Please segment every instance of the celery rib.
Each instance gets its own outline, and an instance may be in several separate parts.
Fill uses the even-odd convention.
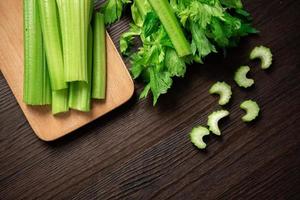
[[[68,101],[68,89],[64,89],[60,90],[52,91],[52,114],[55,115],[61,113],[67,112],[69,110]]]
[[[87,45],[88,29],[90,20],[92,4],[92,0],[83,0],[79,1],[69,0],[57,0],[59,13],[60,15],[60,20],[62,28],[63,57],[64,59],[64,77],[65,81],[69,82],[76,81],[88,81],[87,52]]]
[[[23,96],[23,100],[26,104],[33,105],[45,105],[51,103],[51,91],[50,82],[48,74],[46,62],[45,53],[43,45],[42,33],[37,2],[37,0],[24,0],[24,64],[24,81]]]
[[[70,108],[85,112],[86,112],[90,111],[91,107],[91,90],[92,80],[91,82],[92,76],[92,63],[93,43],[93,36],[92,29],[91,26],[89,30],[88,41],[87,57],[88,59],[87,63],[88,71],[88,82],[82,81],[78,81],[70,83],[69,104]]]
[[[93,69],[92,94],[92,98],[97,99],[105,99],[106,93],[106,35],[105,26],[104,15],[98,12],[95,14],[94,23],[94,42],[93,63]]]
[[[58,90],[67,88],[67,84],[65,83],[63,74],[64,70],[61,41],[60,34],[60,30],[57,11],[56,2],[52,0],[38,0],[41,25],[42,29],[42,33],[44,41],[47,60],[49,74],[50,76],[51,86],[52,90]]]
[[[158,16],[165,29],[169,36],[175,49],[180,57],[183,57],[191,54],[192,53],[190,45],[185,36],[179,22],[174,13],[168,1],[169,0],[148,0],[153,9]]]
[[[151,7],[148,1],[146,0],[135,0],[134,2],[139,11],[142,18],[144,18],[146,15],[151,9]]]

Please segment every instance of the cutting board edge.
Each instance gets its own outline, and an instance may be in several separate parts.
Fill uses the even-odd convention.
[[[27,120],[30,125],[30,126],[39,139],[43,141],[48,142],[54,141],[67,135],[71,134],[72,132],[77,130],[100,118],[107,114],[108,113],[116,109],[130,100],[134,93],[134,85],[132,84],[130,88],[132,88],[131,91],[131,93],[122,101],[117,104],[111,109],[106,111],[95,117],[86,123],[78,127],[72,128],[71,129],[67,131],[63,131],[59,136],[55,137],[45,137],[49,135],[47,134],[42,134],[37,130],[36,130],[35,126],[32,126],[31,124],[32,122],[26,117]],[[24,115],[26,115],[24,111]],[[21,109],[22,111],[24,110],[22,109]],[[52,135],[51,133],[50,135]]]

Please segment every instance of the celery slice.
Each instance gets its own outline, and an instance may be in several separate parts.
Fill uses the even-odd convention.
[[[23,96],[23,100],[26,104],[33,105],[45,105],[51,103],[51,90],[46,61],[45,53],[43,45],[42,33],[39,13],[38,9],[37,0],[24,0],[24,50],[24,81]]]
[[[259,47],[256,47],[252,50],[250,55],[250,59],[257,59],[257,58],[261,60],[261,67],[262,69],[266,69],[270,67],[272,63],[272,54],[270,49],[266,47],[262,46],[257,46]]]
[[[225,105],[230,101],[232,93],[231,88],[232,87],[225,82],[217,82],[210,88],[209,93],[212,94],[218,94],[220,97],[219,101],[219,105]]]
[[[247,74],[250,70],[250,67],[248,66],[242,66],[235,72],[234,79],[235,81],[239,87],[243,87],[246,88],[250,87],[254,84],[254,80],[249,78],[247,78]]]
[[[185,36],[178,20],[175,15],[171,6],[168,1],[169,0],[148,0],[148,1],[159,18],[170,38],[174,47],[178,53],[179,57],[183,57],[191,54],[192,53],[190,45]]]
[[[240,108],[246,111],[246,113],[242,118],[243,121],[245,122],[249,122],[255,119],[259,114],[260,109],[258,105],[255,101],[249,100],[245,100],[247,101],[242,102],[240,106]]]
[[[98,12],[96,14],[95,12],[94,25],[94,42],[93,49],[94,47],[93,58],[93,69],[92,88],[92,98],[97,99],[105,99],[106,93],[106,36],[104,20],[104,15]]]
[[[88,41],[87,57],[88,59],[87,65],[88,69],[88,82],[82,81],[78,81],[70,83],[69,104],[70,108],[85,112],[86,112],[90,111],[91,107],[91,90],[92,80],[91,82],[92,76],[92,65],[93,45],[93,34],[91,26],[89,30]]]
[[[229,115],[229,112],[226,110],[218,110],[220,111],[216,111],[212,113],[208,116],[208,121],[207,123],[209,127],[209,130],[213,133],[217,135],[221,135],[221,132],[219,128],[218,123],[221,119]]]
[[[50,77],[51,85],[52,90],[58,90],[67,88],[67,84],[65,83],[63,74],[64,70],[61,41],[60,34],[60,27],[59,25],[57,9],[55,1],[51,0],[38,0],[39,8],[40,18],[45,48],[49,73]]]
[[[55,115],[61,113],[67,112],[69,110],[68,101],[68,89],[61,89],[63,90],[58,90],[52,91],[52,114]]]
[[[206,128],[202,126],[198,126],[198,127],[193,128],[189,135],[190,137],[191,142],[198,148],[200,149],[204,149],[206,148],[206,144],[203,140],[203,137],[207,135],[209,135],[209,130]]]
[[[59,13],[60,17],[60,21],[62,29],[63,56],[64,60],[64,75],[65,81],[69,82],[76,81],[88,81],[87,53],[88,28],[89,26],[91,13],[93,4],[91,0],[82,0],[78,1],[70,0],[57,0]]]

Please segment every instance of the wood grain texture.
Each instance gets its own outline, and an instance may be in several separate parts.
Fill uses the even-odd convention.
[[[248,37],[241,41],[241,45],[237,48],[229,50],[226,59],[221,55],[215,55],[207,58],[204,65],[190,66],[185,78],[176,80],[170,93],[162,97],[156,108],[151,107],[151,99],[138,101],[138,94],[143,86],[136,82],[136,94],[129,102],[105,116],[83,127],[72,134],[51,143],[43,143],[35,137],[23,114],[3,77],[0,78],[0,199],[147,199],[176,199],[180,200],[219,199],[273,199],[300,199],[300,175],[299,171],[300,161],[300,65],[299,17],[300,2],[290,0],[280,1],[253,0],[245,2],[245,6],[254,16],[254,25],[262,32],[257,36]],[[231,113],[230,117],[221,123],[222,137],[210,136],[207,140],[207,151],[199,151],[189,142],[188,133],[195,125],[206,123],[207,115],[217,108],[217,98],[208,94],[209,87],[217,80],[224,80],[232,85],[234,94],[232,103],[226,107]],[[269,46],[274,54],[274,63],[270,71],[259,70],[259,63],[247,60],[249,53],[253,47],[261,44]],[[240,90],[232,80],[233,71],[242,64],[248,64],[254,67],[251,75],[256,81],[255,88],[248,90]],[[262,116],[252,124],[244,124],[240,118],[244,112],[238,109],[240,102],[247,98],[255,99],[260,105],[262,110]],[[128,28],[129,17],[125,16],[121,22],[110,27],[109,32],[117,46],[120,33]]]
[[[73,110],[67,113],[54,116],[51,113],[51,108],[47,106],[27,106],[23,101],[23,34],[22,1],[18,0],[11,0],[6,2],[1,0],[0,5],[0,17],[1,21],[0,42],[0,50],[1,58],[0,62],[1,70],[11,88],[32,128],[41,140],[51,141],[61,137],[107,113],[129,100],[134,92],[133,82],[124,64],[109,35],[107,33],[107,95],[105,101],[93,101],[91,112],[86,113]]]

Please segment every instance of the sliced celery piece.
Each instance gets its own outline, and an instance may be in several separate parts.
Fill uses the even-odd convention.
[[[255,119],[259,114],[260,109],[258,105],[255,101],[249,100],[245,100],[247,101],[242,102],[240,106],[240,108],[246,111],[246,113],[242,118],[243,121],[245,122],[249,122]]]
[[[189,135],[190,137],[191,142],[198,148],[200,149],[204,149],[206,148],[206,144],[203,140],[203,137],[207,135],[209,135],[209,131],[206,127],[200,126],[193,128]]]
[[[91,89],[92,81],[91,83],[92,75],[92,66],[93,46],[93,34],[91,26],[89,29],[88,42],[87,56],[88,60],[87,64],[88,70],[88,82],[82,81],[71,82],[70,84],[69,103],[70,108],[85,112],[86,112],[90,111],[91,107]]]
[[[24,51],[24,75],[23,96],[23,100],[26,104],[33,105],[42,105],[51,104],[51,90],[49,77],[47,68],[46,61],[45,53],[43,45],[42,33],[38,8],[37,0],[24,0]]]
[[[212,113],[208,116],[208,120],[207,125],[209,126],[209,130],[213,133],[220,136],[221,134],[221,132],[219,128],[218,123],[221,119],[229,115],[229,112],[226,110],[218,110],[220,111],[216,111]]]
[[[247,78],[247,74],[250,70],[250,67],[248,66],[242,66],[235,72],[234,79],[235,81],[239,87],[243,87],[246,88],[250,87],[254,84],[254,80],[249,78]]]
[[[104,20],[104,15],[98,12],[96,14],[95,12],[94,23],[94,42],[93,49],[94,47],[93,58],[93,69],[92,88],[92,98],[97,99],[105,99],[106,93],[106,34]]]
[[[219,101],[219,105],[225,105],[230,101],[232,93],[231,86],[225,82],[217,82],[210,88],[209,93],[212,94],[218,94],[220,96]]]
[[[153,9],[158,16],[172,42],[173,45],[177,52],[180,58],[191,54],[192,53],[190,45],[185,36],[178,20],[175,15],[173,10],[168,0],[148,0]]]
[[[272,56],[273,58],[270,48],[268,48],[264,46],[258,46],[253,49],[250,54],[250,60],[257,59],[257,58],[261,60],[261,68],[263,69],[267,69],[271,66],[272,62]]]
[[[38,2],[39,8],[40,18],[43,36],[43,41],[44,41],[47,60],[49,74],[50,76],[51,86],[52,90],[58,90],[67,88],[67,84],[65,83],[63,73],[64,69],[61,40],[60,35],[60,29],[58,15],[57,8],[55,0],[39,0]]]
[[[64,60],[64,75],[65,81],[69,82],[76,81],[84,81],[88,82],[87,52],[88,29],[90,21],[93,2],[92,0],[57,0],[58,8],[60,17],[60,21],[62,29],[63,56]]]

